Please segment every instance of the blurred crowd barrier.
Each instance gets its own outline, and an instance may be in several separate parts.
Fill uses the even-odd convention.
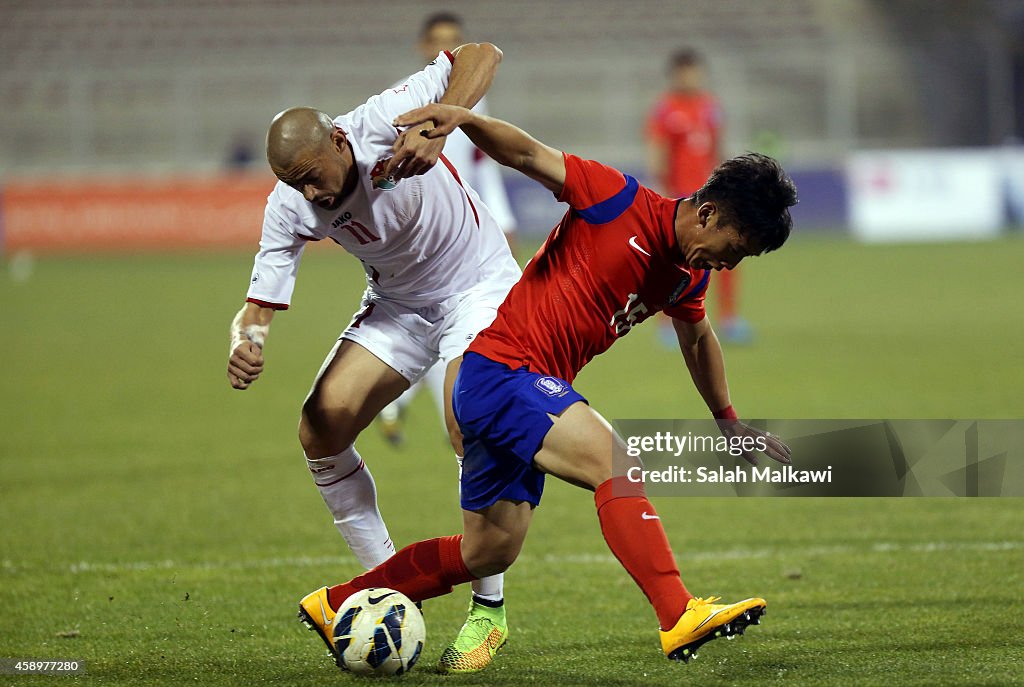
[[[146,179],[142,178],[68,179],[12,182],[4,186],[0,195],[0,229],[4,251],[61,252],[164,250],[246,246],[255,247],[258,242],[266,198],[275,180],[268,174],[223,174],[203,177],[187,176]]]
[[[69,178],[12,181],[0,187],[0,251],[43,253],[190,250],[212,248],[255,248],[259,240],[265,201],[275,182],[269,172],[226,172],[192,176]],[[850,232],[856,239],[870,242],[972,240],[999,237],[1009,226],[1024,227],[1024,147],[864,151],[853,153],[837,165],[793,169],[791,173],[800,193],[800,202],[792,211],[799,236],[824,232]],[[547,234],[566,210],[545,188],[521,175],[509,172],[504,178],[521,234],[535,240]],[[622,170],[644,180],[644,170],[626,167]]]
[[[858,239],[871,242],[886,241],[926,241],[995,238],[1009,225],[1021,225],[1024,217],[1024,149],[1007,147],[979,149],[901,150],[864,151],[852,154],[847,164],[847,184],[849,191],[849,227]]]

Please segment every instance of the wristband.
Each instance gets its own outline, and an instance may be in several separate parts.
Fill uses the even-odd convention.
[[[269,332],[269,325],[250,324],[243,327],[241,322],[244,311],[243,308],[236,316],[231,325],[230,333],[229,356],[233,353],[236,348],[242,343],[247,341],[252,343],[262,349],[266,338]]]
[[[250,324],[242,329],[242,336],[257,346],[262,349],[264,345],[266,337],[269,333],[269,325]]]
[[[717,420],[739,420],[738,416],[732,405],[730,405],[725,408],[713,412],[713,417]]]

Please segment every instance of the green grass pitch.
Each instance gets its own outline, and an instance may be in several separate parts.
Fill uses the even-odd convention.
[[[277,316],[268,344],[266,372],[249,392],[232,391],[225,378],[227,327],[243,296],[251,263],[248,255],[41,259],[26,282],[0,274],[3,411],[0,415],[0,657],[84,659],[88,675],[62,678],[60,684],[316,685],[357,683],[336,671],[317,639],[294,619],[297,601],[304,592],[358,573],[311,483],[295,435],[298,407],[322,358],[358,303],[361,290],[358,264],[335,249],[317,247],[306,256],[292,310]],[[469,589],[426,603],[427,648],[404,684],[591,685],[1023,685],[1024,502],[1012,499],[659,499],[658,505],[690,591],[732,599],[761,594],[770,602],[766,621],[734,642],[712,641],[690,665],[670,664],[660,655],[654,613],[602,542],[589,493],[551,481],[522,556],[506,578],[512,639],[490,670],[478,676],[441,678],[432,666],[462,621]],[[975,244],[869,247],[839,240],[802,240],[743,266],[744,309],[758,332],[755,346],[725,349],[735,404],[748,417],[1024,417],[1023,239]],[[377,479],[383,513],[398,544],[459,531],[455,463],[424,395],[411,408],[406,447],[392,450],[371,427],[358,444]],[[678,355],[659,348],[654,324],[646,324],[584,370],[577,386],[607,418],[705,416]],[[0,685],[54,684],[56,677],[0,677]]]

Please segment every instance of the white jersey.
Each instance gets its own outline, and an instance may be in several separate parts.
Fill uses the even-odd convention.
[[[443,51],[431,64],[398,87],[386,90],[333,122],[345,132],[353,153],[359,184],[336,210],[327,210],[305,200],[301,193],[279,181],[267,201],[259,253],[256,257],[247,299],[264,307],[288,308],[301,255],[306,242],[331,239],[362,261],[370,294],[413,308],[438,304],[490,279],[517,279],[519,270],[501,230],[474,190],[461,180],[456,169],[445,156],[427,173],[395,182],[381,175],[399,131],[391,123],[399,114],[440,99],[446,89],[452,66],[452,55]]]

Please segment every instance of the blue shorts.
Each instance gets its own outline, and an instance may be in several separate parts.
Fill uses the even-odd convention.
[[[461,481],[461,507],[473,511],[481,510],[501,499],[523,501],[538,505],[543,491],[544,474],[534,466],[533,460],[552,424],[549,414],[558,415],[573,403],[586,400],[564,380],[531,372],[525,367],[515,370],[470,351],[464,355],[453,391],[453,410],[463,435],[464,456]]]

